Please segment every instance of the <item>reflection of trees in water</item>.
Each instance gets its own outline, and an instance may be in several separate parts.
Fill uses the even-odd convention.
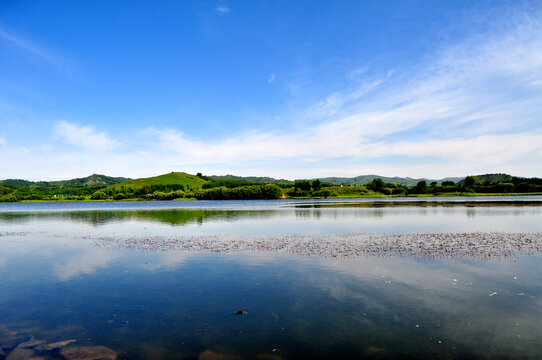
[[[18,223],[27,222],[33,220],[57,220],[86,223],[96,226],[114,222],[119,222],[133,220],[151,221],[173,225],[182,225],[194,223],[202,224],[207,221],[236,221],[241,219],[254,218],[269,218],[280,213],[276,210],[215,210],[193,209],[167,209],[163,210],[153,210],[101,211],[80,211],[46,212],[20,213],[0,213],[0,222],[13,223]]]
[[[379,208],[371,209],[366,208],[362,209],[343,209],[339,208],[319,209],[320,208],[312,209],[303,209],[295,208],[295,214],[296,218],[305,219],[315,218],[317,220],[329,218],[338,219],[345,216],[359,218],[357,217],[364,218],[368,217],[375,218],[383,218],[388,210]]]

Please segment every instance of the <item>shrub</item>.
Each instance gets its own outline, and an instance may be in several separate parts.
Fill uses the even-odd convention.
[[[326,189],[322,189],[324,190],[315,191],[313,195],[317,197],[322,197],[326,198],[330,196],[332,192]]]
[[[11,194],[7,195],[3,197],[0,197],[0,202],[16,202],[18,201],[17,197]]]
[[[93,193],[91,197],[92,200],[104,200],[108,198],[108,196],[102,191],[97,191]]]

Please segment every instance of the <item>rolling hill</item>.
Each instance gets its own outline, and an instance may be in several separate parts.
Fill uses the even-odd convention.
[[[385,183],[394,183],[407,186],[415,186],[420,180],[424,180],[428,183],[435,181],[440,184],[444,181],[449,180],[456,182],[464,179],[464,177],[452,177],[441,179],[412,178],[406,177],[388,177],[377,175],[361,175],[356,177],[333,177],[317,178],[324,182],[339,185],[344,183],[346,185],[364,185],[372,181],[377,178],[381,178]],[[231,175],[213,175],[208,177],[214,180],[230,180],[243,181],[253,183],[264,183],[285,184],[293,183],[293,180],[278,179],[267,177],[246,177]],[[311,181],[316,180],[316,178],[310,179]]]
[[[86,177],[67,180],[55,181],[31,181],[19,179],[11,179],[1,180],[0,184],[5,185],[10,185],[26,187],[53,187],[76,188],[81,188],[91,186],[105,185],[106,186],[112,185],[129,180],[129,178],[119,177],[113,177],[97,174],[93,174]]]
[[[406,178],[398,177],[387,177],[376,175],[362,175],[350,178],[342,177],[333,177],[319,178],[323,182],[334,184],[357,185],[363,185],[368,183],[372,181],[377,178],[381,178],[384,182],[389,183],[395,183],[401,185],[411,186],[415,186],[420,180],[433,181],[428,179],[415,179],[407,177]]]
[[[496,173],[498,174],[490,174],[478,175],[472,176],[476,179],[476,183],[493,182],[511,182],[513,176],[506,174]],[[457,183],[461,185],[464,183],[464,177],[463,179]]]
[[[198,189],[202,187],[207,181],[195,175],[188,174],[183,172],[172,172],[170,173],[153,177],[135,179],[116,184],[111,186],[113,188],[119,188],[123,186],[127,187],[140,188],[145,186],[160,185],[183,185],[188,188],[193,189]]]
[[[231,175],[213,175],[208,177],[214,180],[232,180],[245,182],[250,183],[257,183],[266,184],[273,183],[271,184],[286,183],[293,183],[293,181],[284,179],[276,179],[269,177],[258,177],[252,176],[246,177]]]

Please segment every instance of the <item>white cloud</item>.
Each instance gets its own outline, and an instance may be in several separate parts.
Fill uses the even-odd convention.
[[[364,67],[351,76],[362,76],[365,82],[353,81],[357,87],[349,83],[342,90],[334,91],[303,112],[305,118],[300,119],[281,114],[281,123],[310,124],[302,128],[281,127],[274,131],[256,129],[229,134],[223,137],[197,139],[178,129],[150,128],[144,132],[145,143],[141,142],[124,153],[103,153],[118,146],[118,141],[90,127],[82,127],[66,122],[58,123],[55,130],[57,137],[84,150],[99,151],[104,154],[45,153],[41,154],[15,149],[0,154],[6,175],[35,177],[34,173],[68,177],[97,172],[127,176],[149,176],[176,170],[247,175],[265,175],[288,178],[327,176],[353,176],[370,173],[392,176],[440,177],[491,172],[506,172],[521,176],[539,176],[542,172],[542,43],[542,21],[527,19],[504,32],[482,35],[444,49],[429,62],[418,67],[422,70],[409,74],[400,69],[380,75],[371,73]],[[7,174],[11,168],[19,172]]]
[[[7,142],[4,138],[0,137],[0,145],[4,147],[8,146],[7,145]]]
[[[54,273],[61,280],[68,280],[81,274],[86,275],[94,273],[98,269],[106,267],[119,256],[109,250],[102,250],[92,249],[70,257],[69,257],[57,262]]]
[[[268,84],[272,84],[275,80],[275,75],[274,73],[270,75],[267,81]]]
[[[67,143],[74,145],[83,149],[83,150],[103,152],[114,148],[120,144],[119,142],[103,133],[97,132],[94,128],[87,126],[80,126],[64,121],[56,123],[54,130],[55,135]]]
[[[445,170],[463,174],[463,169],[501,171],[505,168],[518,169],[518,163],[524,167],[520,173],[526,173],[529,166],[534,170],[541,161],[542,130],[540,121],[542,106],[539,100],[542,96],[542,22],[526,21],[509,32],[471,40],[445,50],[423,71],[411,78],[407,85],[387,84],[390,74],[379,80],[369,82],[351,92],[334,92],[308,112],[308,116],[326,121],[300,130],[251,131],[212,141],[196,140],[181,132],[169,129],[152,130],[160,148],[179,154],[187,163],[230,163],[277,159],[281,161],[305,159],[328,161],[345,158],[361,172],[360,164],[391,157],[400,157],[411,165],[404,167],[396,163],[396,169],[404,171],[420,162],[446,176]],[[366,100],[366,95],[379,89],[379,95]],[[429,176],[428,171],[421,170],[416,176]]]
[[[224,14],[229,12],[230,10],[230,8],[226,5],[222,3],[218,5],[217,5],[215,9],[218,12]]]

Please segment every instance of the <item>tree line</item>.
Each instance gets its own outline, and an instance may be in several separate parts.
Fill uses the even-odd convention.
[[[317,179],[312,181],[303,179],[297,180],[288,184],[271,184],[251,183],[244,181],[227,179],[219,180],[209,180],[201,190],[180,184],[157,184],[141,186],[120,185],[112,186],[99,185],[82,188],[46,187],[39,186],[35,187],[10,185],[0,185],[0,202],[74,200],[127,200],[131,199],[146,200],[171,200],[183,198],[193,198],[202,200],[251,199],[277,199],[285,195],[289,197],[315,197],[322,198],[342,196],[373,196],[377,194],[393,196],[421,195],[425,194],[434,195],[444,194],[457,195],[470,193],[491,194],[542,193],[542,178],[526,178],[512,177],[507,180],[485,180],[479,181],[473,176],[468,176],[463,180],[457,183],[450,181],[445,181],[439,184],[435,181],[429,182],[421,180],[414,186],[407,186],[394,183],[386,183],[381,178],[377,178],[364,185],[336,185],[322,182]]]

